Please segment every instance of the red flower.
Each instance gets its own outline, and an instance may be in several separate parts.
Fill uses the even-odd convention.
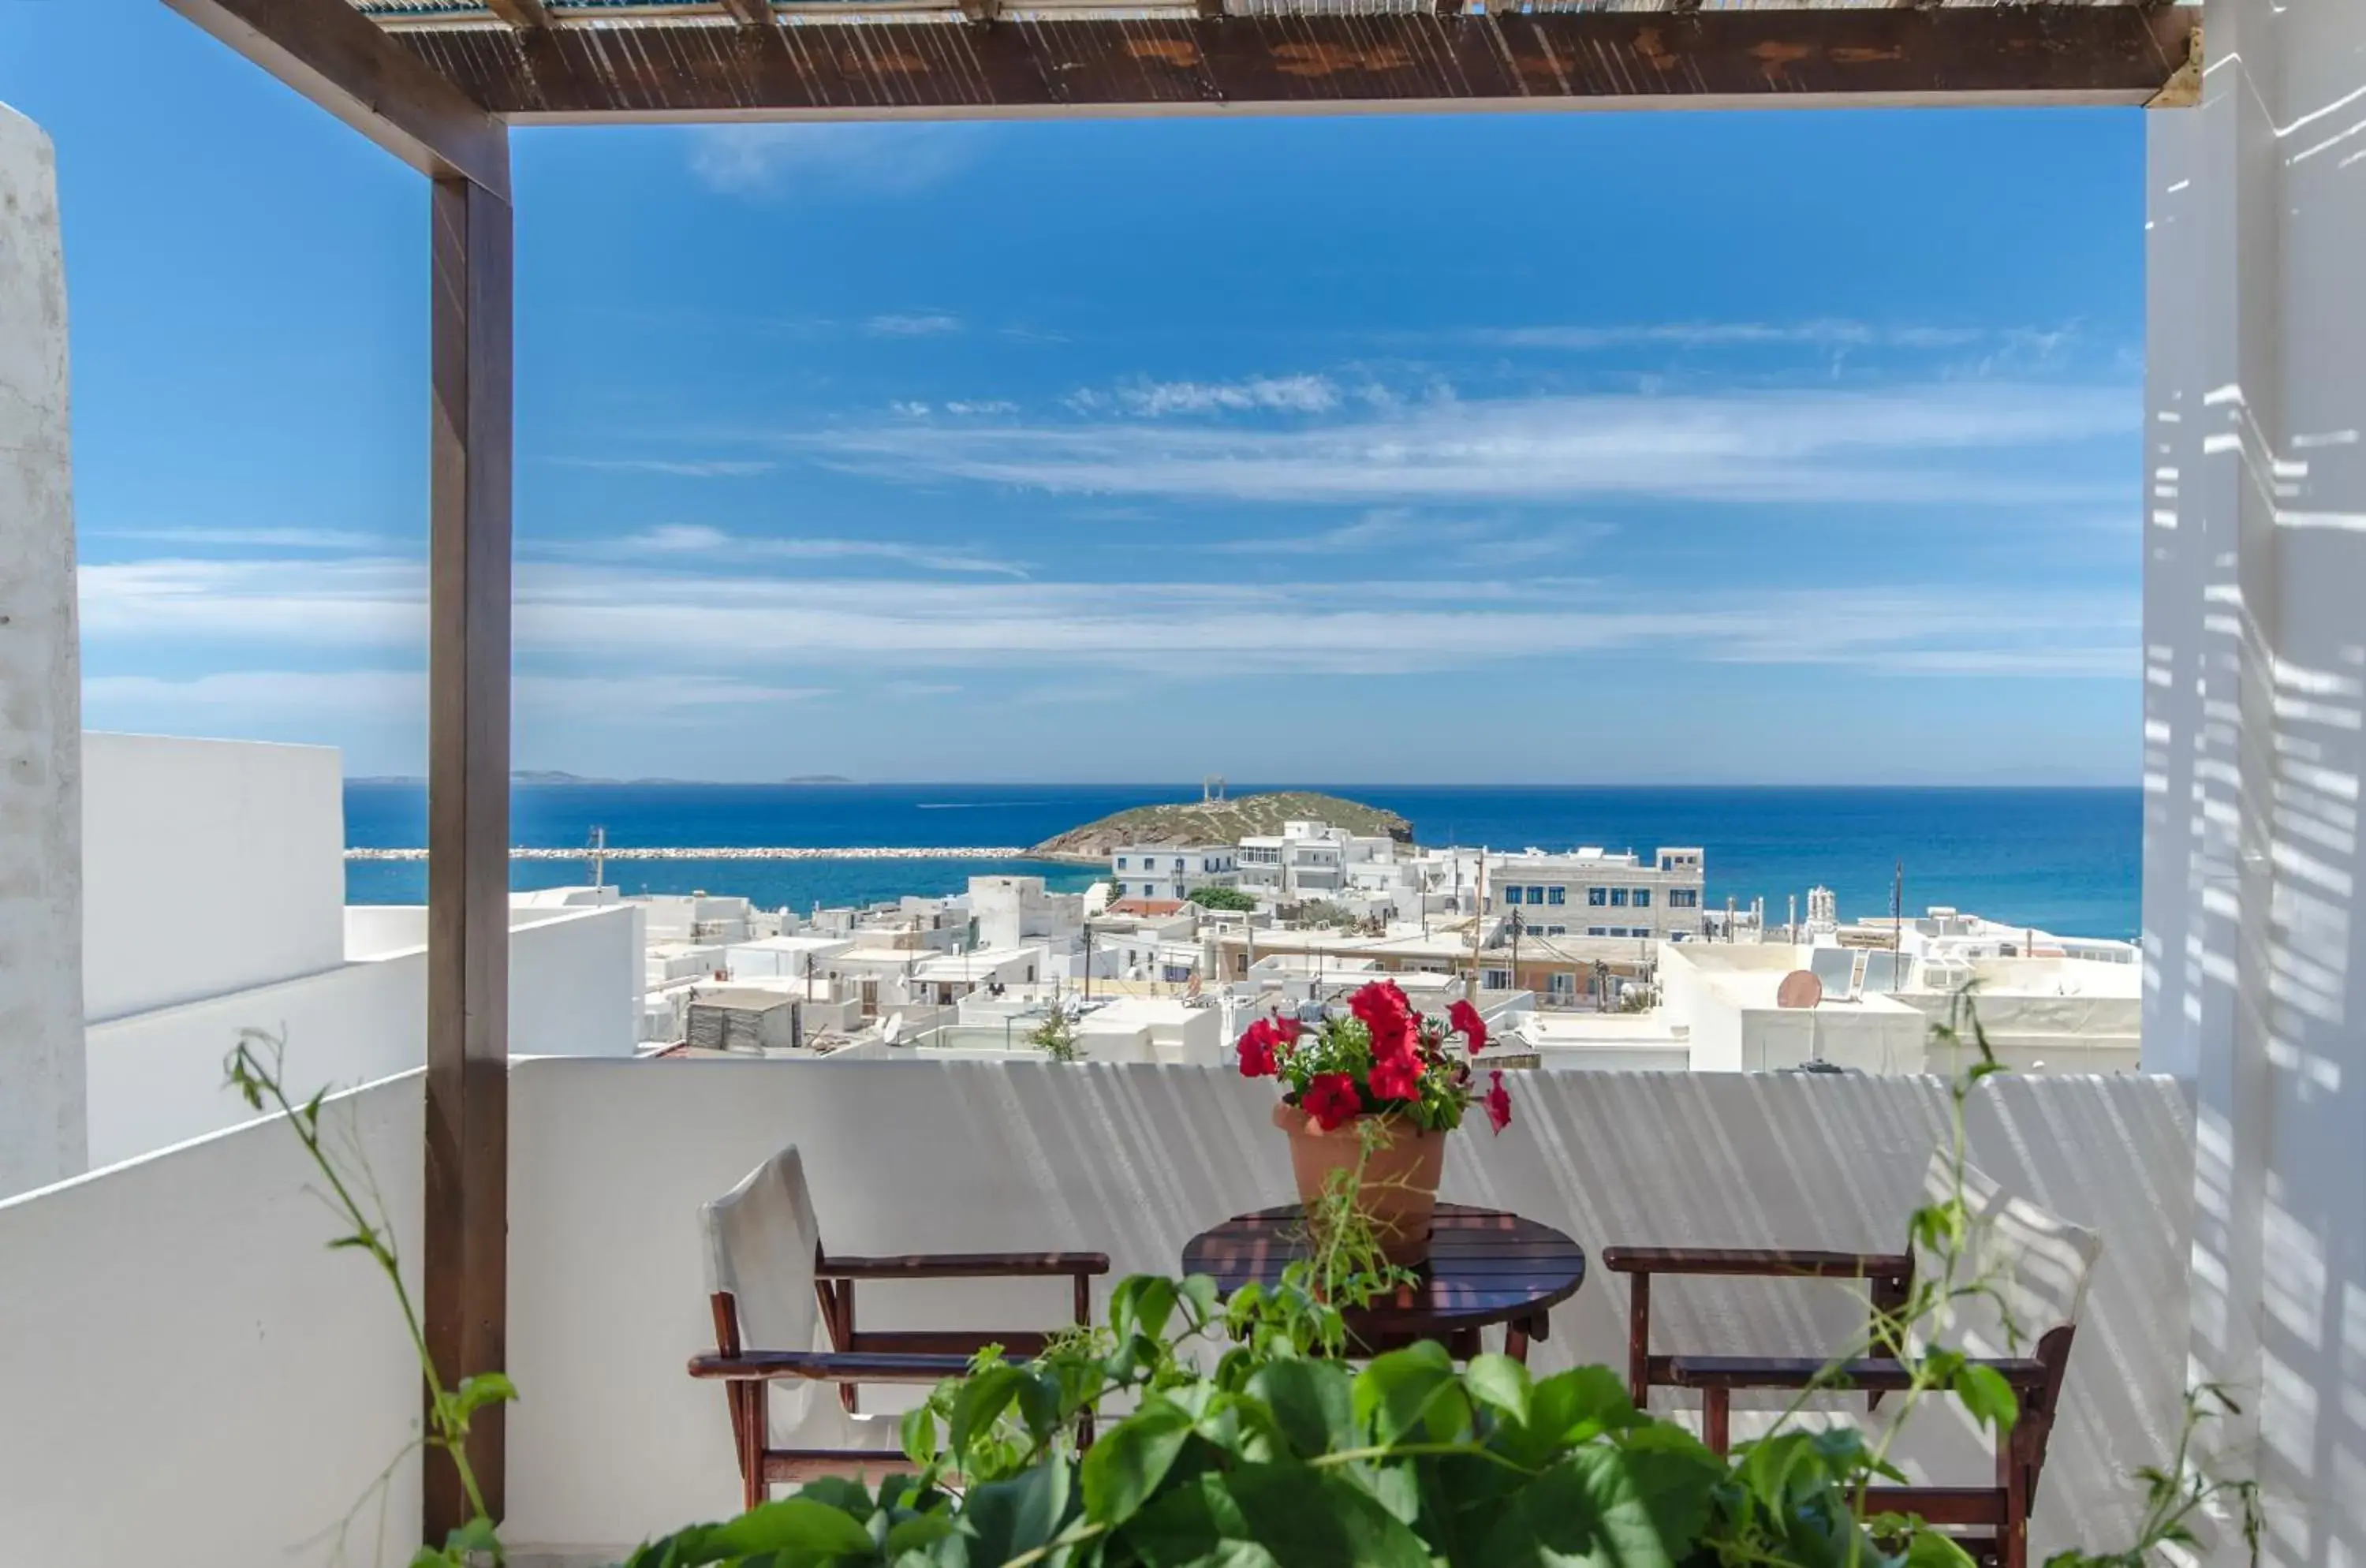
[[[1417,1021],[1403,992],[1391,981],[1380,981],[1363,987],[1350,998],[1350,1012],[1367,1025],[1375,1059],[1384,1061],[1414,1053]]]
[[[1468,999],[1457,999],[1448,1010],[1448,1018],[1452,1028],[1465,1035],[1469,1054],[1475,1055],[1483,1050],[1489,1038],[1489,1029],[1474,1006]]]
[[[1279,1069],[1275,1050],[1275,1029],[1268,1021],[1260,1019],[1248,1027],[1236,1044],[1242,1076],[1250,1077],[1274,1076]]]
[[[1396,1055],[1379,1061],[1369,1077],[1369,1087],[1375,1099],[1409,1100],[1417,1098],[1420,1074],[1418,1059],[1408,1054]]]
[[[1301,1107],[1324,1133],[1331,1132],[1361,1114],[1361,1100],[1349,1076],[1343,1073],[1318,1074],[1310,1083],[1301,1099]]]
[[[1509,1095],[1503,1084],[1503,1071],[1495,1070],[1491,1073],[1492,1086],[1483,1100],[1485,1111],[1493,1131],[1499,1134],[1511,1122],[1511,1103]]]
[[[1277,1017],[1270,1022],[1278,1044],[1294,1044],[1306,1029],[1303,1023],[1294,1017]]]

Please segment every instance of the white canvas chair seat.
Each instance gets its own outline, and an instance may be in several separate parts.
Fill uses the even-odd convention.
[[[1962,1194],[1970,1231],[1955,1263],[1954,1283],[1960,1288],[1982,1283],[1989,1293],[1962,1296],[1946,1303],[1930,1321],[1917,1324],[1910,1339],[1918,1348],[1936,1345],[1982,1358],[2032,1357],[2040,1340],[2052,1330],[2077,1326],[2102,1242],[2097,1233],[2068,1223],[2031,1201],[2006,1194],[1993,1179],[1967,1163],[1963,1168]],[[1926,1201],[1943,1203],[1955,1194],[1955,1167],[1949,1154],[1935,1153],[1926,1171]],[[1919,1246],[1914,1250],[1917,1279],[1935,1285],[1945,1279],[1945,1265],[1939,1254]]]
[[[763,1163],[730,1191],[701,1207],[708,1293],[727,1292],[734,1298],[743,1350],[814,1350],[828,1348],[815,1286],[820,1235],[797,1148],[792,1145]],[[851,1435],[842,1442],[831,1416],[846,1417],[833,1391],[805,1382],[781,1381],[768,1386],[768,1444],[776,1448],[869,1447]]]
[[[862,1383],[930,1384],[964,1370],[972,1354],[991,1343],[1023,1357],[1049,1343],[1052,1328],[970,1329],[873,1333],[856,1329],[856,1282],[870,1280],[892,1290],[901,1283],[975,1279],[1030,1279],[1065,1285],[1077,1326],[1089,1323],[1091,1281],[1110,1269],[1101,1252],[963,1252],[862,1257],[825,1252],[798,1149],[790,1146],[772,1156],[727,1194],[701,1207],[706,1286],[718,1336],[715,1351],[692,1359],[690,1375],[723,1382],[747,1506],[760,1504],[771,1484],[853,1470],[868,1474],[875,1454],[886,1464],[901,1465],[900,1416],[856,1413]],[[1089,1416],[1078,1420],[1078,1441],[1090,1442]]]

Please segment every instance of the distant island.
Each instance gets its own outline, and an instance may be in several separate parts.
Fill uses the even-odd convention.
[[[1234,845],[1245,837],[1278,835],[1286,820],[1317,820],[1356,835],[1385,836],[1404,843],[1412,842],[1412,823],[1399,814],[1343,798],[1310,792],[1276,792],[1224,800],[1148,806],[1119,812],[1043,840],[1029,852],[1036,858],[1101,863],[1118,847],[1129,845]]]

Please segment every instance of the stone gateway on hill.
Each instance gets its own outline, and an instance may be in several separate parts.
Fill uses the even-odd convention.
[[[1117,847],[1132,845],[1234,845],[1245,838],[1280,833],[1284,821],[1313,819],[1359,836],[1386,836],[1403,843],[1412,843],[1412,823],[1395,812],[1315,792],[1276,792],[1224,800],[1147,806],[1116,813],[1044,840],[1029,852],[1042,858],[1103,863]]]

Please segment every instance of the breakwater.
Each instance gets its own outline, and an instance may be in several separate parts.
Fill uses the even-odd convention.
[[[806,847],[803,846],[667,847],[608,847],[599,850],[585,848],[513,847],[508,853],[512,861],[588,861],[597,857],[611,861],[841,861],[845,860],[908,861],[965,860],[992,861],[1032,858],[1029,850],[1012,847]],[[429,855],[424,848],[351,847],[344,852],[347,861],[424,861]]]

